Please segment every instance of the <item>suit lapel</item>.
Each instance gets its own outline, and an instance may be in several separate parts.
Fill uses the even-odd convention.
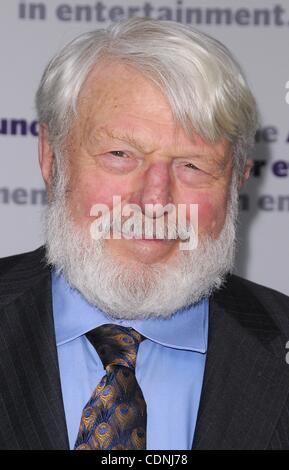
[[[193,449],[266,449],[269,443],[289,394],[289,383],[288,366],[285,361],[285,341],[280,336],[280,331],[273,321],[270,315],[248,291],[230,281],[228,287],[216,294],[210,301],[209,342],[202,396],[194,439]]]
[[[0,360],[0,449],[68,449],[68,443],[61,389],[53,322],[50,272],[48,268],[40,273],[37,281],[18,296],[1,307]]]

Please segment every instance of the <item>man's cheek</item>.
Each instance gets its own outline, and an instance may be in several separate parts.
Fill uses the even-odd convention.
[[[224,225],[226,213],[224,209],[209,204],[204,206],[200,206],[199,217],[199,230],[200,234],[203,233],[209,234],[216,238],[220,233]]]
[[[97,204],[101,204],[107,206],[111,210],[113,209],[113,205],[119,201],[126,198],[127,189],[124,184],[115,184],[111,185],[108,181],[100,180],[99,182],[94,184],[90,186],[89,190],[86,194],[85,209],[85,214],[89,215],[92,207]]]
[[[220,230],[223,224],[224,220],[224,211],[223,207],[219,207],[216,202],[211,199],[211,197],[204,195],[200,196],[196,196],[191,203],[195,204],[197,205],[198,219],[198,224],[199,234],[206,233],[217,234]],[[189,208],[187,212],[187,217],[189,217]]]

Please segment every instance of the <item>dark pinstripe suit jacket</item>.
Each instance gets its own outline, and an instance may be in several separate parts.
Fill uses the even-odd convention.
[[[201,401],[193,445],[193,449],[289,449],[289,366],[285,362],[286,351],[285,346],[289,338],[289,298],[272,290],[234,276],[229,276],[226,285],[210,299],[209,346]],[[68,449],[68,439],[61,390],[53,323],[50,268],[44,263],[44,250],[42,246],[35,251],[0,260],[0,449]]]

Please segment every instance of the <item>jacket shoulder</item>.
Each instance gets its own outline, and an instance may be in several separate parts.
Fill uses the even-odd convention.
[[[262,303],[275,302],[289,306],[289,296],[276,290],[243,278],[236,275],[231,275],[228,281],[228,285],[231,289],[235,290],[235,289],[239,290],[241,286],[241,288],[248,291]]]
[[[217,294],[217,298],[224,304],[230,307],[236,314],[240,321],[244,322],[248,327],[257,328],[264,331],[268,328],[277,329],[281,334],[289,337],[289,297],[281,292],[248,280],[235,275],[229,275],[224,285]]]
[[[22,293],[23,291],[32,286],[38,281],[40,277],[48,274],[49,268],[45,259],[45,247],[41,246],[35,250],[28,252],[2,258],[0,258],[0,302],[6,301]]]

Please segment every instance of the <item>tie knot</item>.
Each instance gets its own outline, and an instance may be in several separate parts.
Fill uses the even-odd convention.
[[[128,367],[135,370],[137,352],[140,342],[145,339],[143,336],[132,328],[123,327],[118,325],[108,324],[96,328],[86,334],[86,336],[95,348],[105,368],[112,365],[118,365]]]

